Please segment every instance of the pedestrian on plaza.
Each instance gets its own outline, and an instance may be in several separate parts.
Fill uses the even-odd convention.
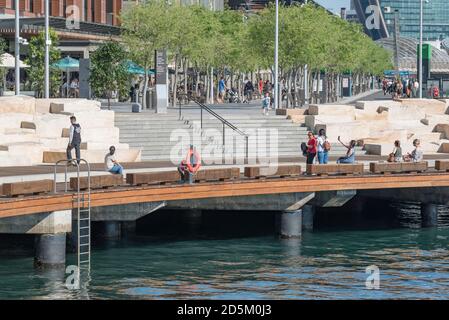
[[[390,153],[388,160],[388,162],[401,162],[402,160],[402,150],[401,145],[399,140],[396,140],[394,143],[394,148],[392,152],[393,153]]]
[[[307,153],[307,164],[313,164],[317,153],[317,140],[314,135],[313,132],[309,131],[308,133],[308,137],[307,148],[308,146]]]
[[[340,157],[337,161],[338,164],[351,164],[355,162],[355,150],[356,142],[355,140],[351,140],[349,144],[347,145],[341,141],[340,137],[339,135],[338,140],[347,150],[346,154],[344,157]]]
[[[81,133],[81,126],[78,124],[75,116],[71,116],[70,119],[71,125],[69,131],[69,141],[66,152],[67,158],[67,160],[72,160],[72,156],[71,152],[74,147],[75,150],[77,163],[79,164],[80,162],[80,155]]]
[[[403,85],[401,81],[399,80],[397,81],[396,92],[396,99],[402,98],[403,94]]]
[[[319,134],[317,140],[317,146],[318,158],[319,164],[327,164],[328,162],[328,154],[330,150],[331,146],[328,140],[324,129],[319,129]]]
[[[123,173],[123,166],[117,161],[115,153],[116,149],[115,146],[110,146],[109,151],[110,152],[106,154],[105,159],[105,166],[107,171],[113,174],[118,174],[122,175]]]
[[[222,103],[224,102],[224,100],[226,92],[226,86],[225,81],[223,76],[222,75],[219,81],[219,102]]]
[[[440,98],[439,97],[439,87],[436,85],[435,85],[432,90],[432,95],[434,99]]]
[[[413,86],[411,81],[409,81],[407,85],[406,93],[407,97],[407,98],[411,98],[412,92],[412,90]]]
[[[245,98],[244,102],[248,103],[252,100],[252,96],[254,91],[254,87],[252,81],[248,79],[245,80],[247,80],[245,84],[244,90],[244,94]]]
[[[420,85],[417,79],[416,78],[413,84],[413,97],[416,98],[419,96],[419,91]]]
[[[262,113],[267,116],[269,115],[269,109],[271,101],[271,100],[269,92],[266,92],[264,98],[262,100]]]
[[[259,97],[263,97],[263,92],[264,84],[262,79],[259,79],[258,86],[259,93]]]
[[[421,162],[423,159],[423,152],[421,149],[420,145],[420,141],[419,139],[415,139],[413,142],[413,146],[416,148],[410,153],[409,153],[403,157],[403,160],[406,162]]]

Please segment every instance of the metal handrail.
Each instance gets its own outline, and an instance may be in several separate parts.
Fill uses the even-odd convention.
[[[246,149],[246,159],[248,159],[249,153],[249,135],[238,128],[230,122],[214,111],[206,105],[200,102],[194,97],[190,97],[185,93],[179,93],[178,96],[186,96],[190,100],[196,103],[200,108],[201,113],[200,114],[200,124],[201,130],[203,127],[203,109],[220,121],[221,121],[223,128],[223,148],[225,145],[225,125],[232,129],[232,130],[245,137]],[[181,103],[179,103],[179,116],[181,119]]]
[[[68,192],[67,181],[68,183],[67,176],[67,169],[69,164],[71,164],[75,163],[77,168],[78,189],[78,193],[80,192],[79,188],[80,168],[80,163],[83,162],[87,165],[88,179],[88,190],[90,190],[90,178],[91,174],[90,165],[85,159],[80,159],[79,162],[75,160],[71,160],[63,159],[58,161],[57,161],[54,166],[54,191],[55,195],[57,192],[56,185],[57,185],[56,181],[57,173],[57,169],[60,163],[65,163],[65,181],[64,179],[65,187],[65,192]]]

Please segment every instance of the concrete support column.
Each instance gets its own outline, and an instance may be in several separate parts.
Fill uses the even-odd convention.
[[[102,229],[99,235],[103,238],[107,239],[116,240],[120,239],[121,237],[121,222],[117,221],[105,221],[103,222],[102,223]]]
[[[132,235],[136,233],[136,222],[135,220],[133,221],[125,221],[121,222],[121,229],[122,235],[127,236]]]
[[[438,222],[438,214],[437,205],[428,203],[423,203],[422,202],[421,207],[422,227],[433,227],[437,226]]]
[[[196,233],[200,230],[202,222],[202,210],[198,209],[190,209],[192,210],[187,210],[185,216],[187,226],[190,233]]]
[[[35,266],[40,267],[64,267],[66,259],[66,233],[59,233],[57,234],[44,234],[36,235],[35,242],[35,257],[34,262]]]
[[[281,238],[300,238],[302,233],[302,219],[303,213],[302,209],[292,211],[285,211],[280,214],[280,220],[278,233]]]
[[[303,230],[312,231],[314,227],[314,223],[315,207],[311,205],[305,205],[302,209],[302,228]]]

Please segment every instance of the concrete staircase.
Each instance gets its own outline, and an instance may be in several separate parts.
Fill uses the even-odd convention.
[[[203,112],[203,131],[199,130],[200,126],[200,114],[198,110],[183,113],[181,121],[175,109],[170,111],[166,114],[157,114],[148,112],[138,113],[116,113],[115,120],[115,125],[120,128],[120,142],[128,144],[133,148],[142,148],[142,161],[170,160],[177,162],[184,157],[191,143],[196,147],[202,146],[201,153],[203,160],[216,158],[222,154],[222,135],[223,127],[220,121],[207,113]],[[239,129],[249,135],[249,158],[272,156],[276,153],[276,143],[278,157],[296,157],[301,156],[300,149],[300,144],[307,141],[307,128],[294,123],[283,116],[270,115],[264,116],[258,112],[227,112],[221,109],[215,111]],[[228,127],[225,127],[225,143],[227,152],[238,155],[240,159],[245,156],[246,146],[245,139]],[[346,151],[342,146],[336,144],[332,145],[332,155],[341,155]],[[216,151],[210,152],[205,152],[212,149]]]

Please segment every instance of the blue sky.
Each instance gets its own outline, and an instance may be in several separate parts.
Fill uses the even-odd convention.
[[[340,9],[345,6],[348,10],[350,7],[350,0],[314,0],[318,3],[328,9],[334,12],[339,13],[340,13]]]

